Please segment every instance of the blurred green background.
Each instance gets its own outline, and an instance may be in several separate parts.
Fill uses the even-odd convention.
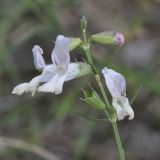
[[[130,100],[141,84],[143,86],[138,96],[132,105],[135,112],[135,119],[131,121],[126,120],[119,122],[120,133],[126,153],[127,160],[159,160],[160,154],[160,73],[160,37],[160,5],[159,0],[100,0],[7,0],[1,0],[0,3],[0,137],[9,137],[22,140],[45,148],[57,156],[61,160],[118,160],[118,155],[110,124],[106,122],[100,122],[90,121],[78,115],[78,113],[91,117],[104,118],[104,114],[96,111],[79,100],[82,95],[80,88],[88,89],[88,81],[97,89],[95,83],[91,76],[84,77],[65,83],[63,93],[58,96],[47,93],[38,93],[33,98],[28,94],[21,96],[16,96],[11,94],[12,90],[17,84],[31,80],[34,76],[40,74],[36,70],[33,63],[32,50],[33,45],[38,44],[43,48],[46,61],[51,62],[50,55],[54,46],[53,42],[58,34],[62,34],[66,36],[77,37],[81,37],[80,26],[80,19],[84,14],[88,19],[88,35],[105,31],[116,30],[122,32],[126,37],[126,42],[123,47],[113,46],[102,46],[97,44],[92,47],[92,51],[95,62],[100,72],[103,66],[107,66],[116,70],[124,74],[127,81],[127,93]],[[34,154],[17,149],[2,147],[0,141],[0,160],[41,160],[42,158]],[[84,56],[82,50],[78,49],[71,52],[72,61],[75,57],[80,61]]]

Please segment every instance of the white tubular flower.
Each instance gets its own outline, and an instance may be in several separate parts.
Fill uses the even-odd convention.
[[[68,81],[73,79],[77,77],[80,73],[81,68],[83,68],[83,62],[79,63],[72,63],[70,62],[69,49],[69,38],[64,37],[65,36],[61,35],[57,36],[54,49],[53,49],[51,57],[52,59],[53,64],[47,65],[46,64],[42,56],[43,52],[43,50],[37,45],[34,46],[32,50],[34,59],[34,63],[37,70],[42,70],[42,74],[34,78],[29,82],[27,83],[23,83],[17,86],[13,89],[12,94],[21,95],[26,92],[26,93],[31,92],[33,97],[37,89],[38,92],[49,92],[57,94],[59,94],[62,92],[64,81]],[[38,87],[40,83],[45,83],[42,85],[38,88]],[[86,67],[86,64],[84,64],[84,67]]]
[[[126,83],[124,77],[119,73],[111,69],[108,69],[106,66],[102,71],[103,75],[104,75],[107,87],[112,96],[112,104],[115,109],[117,114],[118,120],[123,120],[126,116],[130,116],[129,117],[128,119],[130,120],[134,118],[134,112],[130,105],[129,104],[128,98],[126,96]]]

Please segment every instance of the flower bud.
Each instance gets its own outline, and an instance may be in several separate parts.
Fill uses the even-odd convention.
[[[119,33],[117,32],[114,38],[116,44],[120,46],[122,46],[124,44],[125,40],[124,35],[121,33]]]
[[[121,46],[124,44],[125,39],[123,34],[115,31],[111,31],[107,32],[104,32],[92,35],[91,38],[93,41],[98,43],[106,45],[107,44],[115,44]]]
[[[104,110],[105,109],[105,105],[98,94],[94,89],[90,87],[90,91],[84,91],[83,89],[84,99],[81,100],[83,100],[87,103],[93,107],[98,110]]]
[[[81,41],[81,39],[79,38],[69,38],[69,49],[70,51],[74,49],[80,45]]]
[[[82,31],[86,31],[87,27],[87,19],[84,15],[81,19],[81,27]]]

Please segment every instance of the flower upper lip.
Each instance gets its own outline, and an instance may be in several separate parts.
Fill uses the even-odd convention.
[[[108,69],[106,66],[102,71],[102,72],[106,79],[107,86],[112,96],[113,97],[117,98],[122,96],[122,95],[126,96],[126,83],[124,77],[119,73],[118,73],[111,69]]]
[[[63,35],[58,35],[56,41],[55,46],[52,52],[51,57],[53,64],[58,65],[60,65],[66,68],[70,62],[69,49],[69,38],[64,37]]]

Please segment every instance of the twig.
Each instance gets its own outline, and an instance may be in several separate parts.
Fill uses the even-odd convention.
[[[60,160],[59,158],[52,153],[48,151],[47,150],[40,147],[36,145],[32,144],[19,140],[11,138],[5,137],[0,137],[0,145],[3,146],[12,147],[20,149],[31,152],[47,160]]]
[[[132,105],[140,92],[143,87],[143,85],[140,85],[136,91],[133,97],[130,102],[131,106]]]

